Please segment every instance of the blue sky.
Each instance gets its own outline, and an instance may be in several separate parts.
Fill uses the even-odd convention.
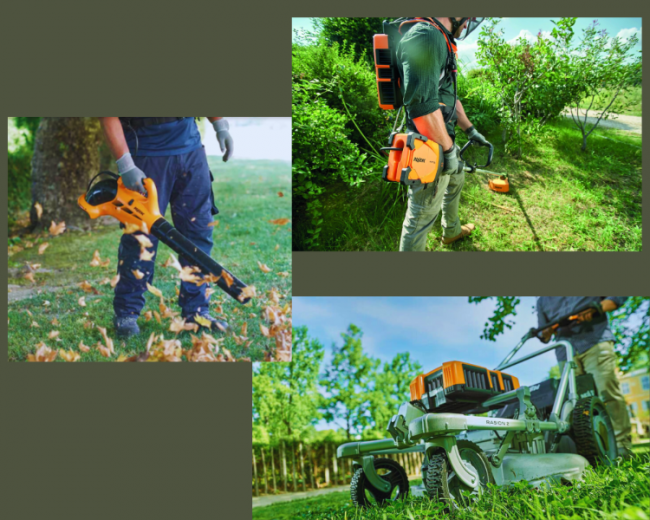
[[[550,20],[558,21],[560,18],[502,18],[499,27],[504,28],[504,38],[508,41],[514,41],[522,35],[532,41],[539,31],[550,33],[554,26]],[[598,18],[600,29],[606,29],[610,36],[628,37],[636,33],[640,40],[637,46],[637,50],[641,50],[642,27],[640,18]],[[480,26],[464,42],[458,42],[459,57],[463,65],[468,68],[472,68],[478,66],[475,59],[475,53],[477,49],[477,43]],[[595,18],[578,18],[574,29],[575,33],[574,42],[581,38],[583,28],[584,30]],[[292,18],[292,29],[301,29],[312,30],[312,23],[310,18]],[[295,39],[295,33],[291,32]]]
[[[342,344],[341,335],[351,322],[363,330],[363,346],[366,353],[383,361],[389,361],[397,352],[408,352],[428,371],[440,366],[444,361],[460,360],[491,368],[496,367],[530,328],[538,326],[534,311],[535,297],[522,297],[513,328],[507,331],[494,342],[480,339],[484,324],[493,313],[496,304],[490,300],[477,304],[469,304],[467,297],[386,297],[353,298],[349,297],[294,297],[294,326],[307,326],[311,336],[317,338],[325,346],[327,363],[329,361],[332,343]],[[546,378],[549,370],[556,362],[554,354],[549,353],[511,369],[511,373],[519,378],[522,384],[533,384]],[[519,352],[530,353],[543,345],[534,338]]]

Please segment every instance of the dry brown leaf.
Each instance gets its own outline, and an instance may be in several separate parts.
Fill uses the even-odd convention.
[[[135,238],[140,244],[142,248],[151,248],[153,247],[153,243],[151,241],[146,235],[140,234],[141,235],[136,235]]]
[[[40,326],[36,321],[32,321],[31,326],[33,328],[40,328]]]
[[[104,340],[106,348],[110,351],[111,354],[114,354],[114,346],[113,341],[112,339],[108,337],[107,333],[106,328],[101,327],[97,327]]]
[[[241,335],[245,337],[247,337],[247,333],[248,323],[246,322],[244,322],[241,329]]]
[[[218,227],[220,225],[220,221],[219,220],[215,220],[217,221],[214,221],[209,224],[208,223],[208,227]]]
[[[71,350],[69,351],[63,350],[59,350],[58,355],[63,359],[68,362],[75,362],[79,360],[81,356],[80,355],[80,354]]]
[[[153,294],[161,299],[161,301],[165,299],[164,298],[162,293],[160,290],[153,286],[148,283],[147,284],[147,290]]]
[[[144,273],[143,273],[139,270],[133,270],[132,272],[136,279],[140,280],[140,279],[144,278]]]
[[[141,226],[131,223],[127,223],[126,225],[125,223],[125,228],[123,231],[124,234],[132,234],[141,231]]]
[[[83,283],[78,284],[81,289],[85,292],[90,293],[95,292],[94,288],[91,285],[88,281],[81,282]]]
[[[278,251],[280,249],[280,245],[278,243],[275,248],[275,251]]]
[[[195,275],[196,272],[200,272],[200,269],[193,267],[183,267],[180,274],[180,279],[187,282],[192,283],[197,285],[205,283],[202,279]]]
[[[291,219],[287,219],[286,218],[282,219],[270,220],[269,223],[280,226],[283,226],[289,223]]]
[[[214,289],[208,287],[207,289],[206,287],[205,296],[206,298],[210,298],[213,293],[214,295]]]
[[[62,221],[61,223],[57,224],[53,221],[49,229],[49,231],[50,235],[55,236],[62,234],[65,231],[66,227],[65,222]]]
[[[109,278],[104,278],[100,283],[100,285],[110,285],[111,281],[111,279]]]
[[[59,326],[60,324],[60,323],[57,318],[55,318],[51,321],[51,325],[54,326]]]
[[[222,272],[222,277],[226,283],[228,287],[232,286],[234,282],[234,278],[233,277],[228,271],[224,270]]]
[[[100,267],[101,265],[101,261],[100,254],[98,250],[95,250],[90,266],[95,267]]]
[[[267,265],[262,263],[258,261],[258,263],[257,261],[259,267],[262,272],[267,273],[271,272],[271,270]]]
[[[210,329],[212,325],[212,322],[208,319],[204,317],[197,314],[194,318],[195,322],[200,325],[206,328]]]
[[[278,192],[278,196],[280,197],[284,197],[284,194],[282,192]]]
[[[116,286],[119,282],[120,278],[120,274],[117,274],[110,282],[111,287],[113,288],[117,287]]]
[[[27,357],[28,362],[52,362],[57,358],[58,352],[51,349],[41,342],[37,346],[37,350],[35,354],[29,354]]]
[[[33,272],[29,272],[25,274],[24,273],[23,278],[24,278],[32,282],[32,283],[36,283],[34,278],[34,274]]]
[[[149,320],[153,319],[153,314],[151,310],[146,312],[145,311],[144,317],[146,322],[151,321]]]
[[[28,262],[27,264],[26,264],[29,270],[30,271],[34,272],[38,271],[41,267],[42,264],[32,264]]]
[[[155,253],[148,250],[144,248],[141,249],[140,260],[142,261],[149,262],[147,261],[152,261],[155,255]]]
[[[82,307],[86,307],[85,297],[80,297],[78,301],[78,305]]]
[[[246,299],[250,298],[254,298],[257,296],[256,289],[254,286],[247,286],[242,289],[241,293],[238,298],[239,301],[242,302]]]
[[[90,347],[85,345],[83,342],[84,341],[81,341],[78,347],[80,351],[86,353],[90,351]]]
[[[39,246],[38,253],[40,255],[44,254],[45,250],[49,247],[49,243],[44,243]]]
[[[156,319],[159,324],[162,324],[161,316],[160,315],[157,311],[153,311],[153,313]]]
[[[180,290],[178,286],[175,286],[175,290],[176,296],[180,296]]]
[[[185,319],[179,318],[173,318],[169,331],[177,333],[184,331],[188,331],[197,332],[200,327],[195,323],[186,323]]]
[[[109,358],[111,357],[111,353],[110,349],[109,349],[100,343],[97,346],[97,348],[102,356]]]
[[[95,324],[94,323],[88,320],[84,323],[84,329],[90,329],[94,328]]]
[[[60,333],[59,331],[51,331],[48,336],[49,339],[54,339],[58,337]]]
[[[270,332],[269,334],[269,329],[260,323],[260,329],[263,336],[269,338],[267,337],[271,337]]]
[[[35,210],[37,215],[37,220],[41,221],[40,220],[41,218],[43,213],[43,209],[42,205],[38,202],[37,201],[34,205]]]
[[[170,255],[168,259],[163,265],[163,267],[171,267],[179,271],[179,273],[182,272],[182,267],[180,263],[179,262],[177,257],[170,253]]]
[[[277,275],[284,278],[289,277],[289,273],[287,272],[280,272],[278,273],[277,274]]]

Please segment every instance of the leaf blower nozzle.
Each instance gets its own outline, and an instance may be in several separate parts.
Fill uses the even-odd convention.
[[[108,215],[112,216],[124,224],[136,225],[143,233],[153,235],[194,266],[198,267],[203,274],[218,278],[215,283],[228,294],[243,304],[251,301],[246,285],[228,271],[179,232],[160,214],[156,187],[153,179],[145,179],[143,183],[147,196],[127,189],[118,175],[112,172],[105,171],[100,173],[90,181],[87,191],[78,200],[79,206],[93,219]]]

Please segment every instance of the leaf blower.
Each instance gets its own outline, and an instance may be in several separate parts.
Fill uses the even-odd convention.
[[[200,269],[203,274],[218,277],[216,284],[225,292],[243,304],[249,303],[250,299],[246,291],[247,286],[180,233],[160,214],[156,187],[153,179],[144,179],[143,183],[147,194],[146,196],[126,188],[118,175],[112,172],[104,171],[95,176],[90,182],[86,193],[78,199],[79,206],[93,219],[108,215],[112,216],[122,223],[138,226],[142,232],[153,235],[181,256]]]

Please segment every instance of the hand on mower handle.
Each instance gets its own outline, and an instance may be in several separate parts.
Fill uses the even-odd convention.
[[[127,153],[117,161],[118,169],[124,185],[128,189],[146,195],[146,192],[142,183],[146,176],[143,171],[136,166],[130,153]]]
[[[444,161],[443,174],[447,174],[452,175],[456,174],[463,165],[459,158],[460,155],[458,146],[455,144],[453,144],[451,149],[443,153]]]

